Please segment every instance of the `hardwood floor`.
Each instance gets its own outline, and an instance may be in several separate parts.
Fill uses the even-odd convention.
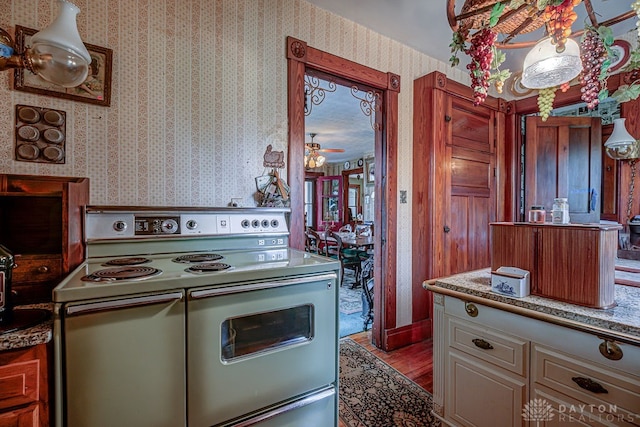
[[[362,346],[382,360],[431,393],[433,392],[433,377],[432,373],[433,365],[433,348],[431,340],[427,340],[394,350],[390,352],[385,352],[374,347],[371,343],[371,332],[369,331],[348,336],[353,340]],[[340,419],[339,427],[347,427]]]

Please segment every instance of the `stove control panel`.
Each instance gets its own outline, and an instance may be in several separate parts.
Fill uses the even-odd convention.
[[[85,231],[87,240],[131,238],[142,238],[154,236],[206,236],[229,235],[268,234],[288,234],[288,228],[284,211],[261,211],[257,209],[244,209],[236,211],[230,210],[217,212],[213,211],[181,212],[128,212],[90,211],[86,212]]]

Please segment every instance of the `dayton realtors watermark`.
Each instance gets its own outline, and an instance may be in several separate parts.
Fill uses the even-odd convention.
[[[640,420],[640,414],[623,413],[618,411],[617,405],[609,404],[592,405],[586,404],[568,405],[560,404],[557,409],[544,399],[532,399],[523,408],[522,416],[524,420],[538,423],[545,421],[550,421],[555,418],[560,422],[580,422],[584,423],[589,422],[627,422],[632,423]]]

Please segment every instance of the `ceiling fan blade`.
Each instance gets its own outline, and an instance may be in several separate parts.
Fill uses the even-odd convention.
[[[345,151],[344,149],[332,148],[327,148],[323,149],[320,149],[316,151],[323,152],[331,152],[340,153]]]

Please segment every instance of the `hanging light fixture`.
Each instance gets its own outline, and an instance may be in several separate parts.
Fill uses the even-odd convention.
[[[635,159],[640,157],[640,151],[638,142],[627,130],[625,126],[625,118],[614,119],[614,128],[612,133],[605,143],[605,149],[608,156],[616,160]]]
[[[81,11],[76,5],[66,0],[59,0],[59,14],[50,25],[31,37],[31,47],[20,53],[15,53],[13,42],[6,31],[0,29],[0,71],[16,68],[25,68],[44,79],[48,81],[64,87],[75,87],[83,83],[88,74],[88,67],[91,62],[91,58],[79,35],[76,22],[76,15]]]
[[[312,142],[307,144],[306,143],[306,147],[304,161],[305,168],[315,168],[322,167],[327,159],[319,153],[320,145]],[[312,141],[314,135],[313,134]]]
[[[580,49],[578,43],[571,39],[567,39],[564,48],[559,51],[550,37],[546,37],[538,42],[525,57],[521,82],[522,86],[532,89],[540,89],[554,87],[570,81],[579,75],[582,70],[582,62],[580,56]]]

